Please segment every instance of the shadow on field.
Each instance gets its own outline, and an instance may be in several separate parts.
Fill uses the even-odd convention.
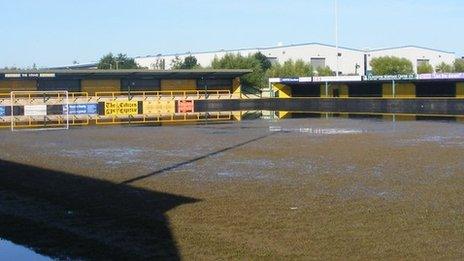
[[[0,160],[0,236],[16,243],[30,247],[43,254],[58,258],[85,259],[153,259],[157,258],[178,260],[179,254],[175,242],[171,234],[165,212],[177,206],[198,201],[196,199],[135,188],[127,185],[115,184],[109,182],[7,161]]]
[[[216,155],[224,152],[238,148],[257,141],[268,137],[272,135],[276,134],[276,132],[268,134],[262,136],[245,141],[241,143],[237,144],[206,154],[177,164],[164,168],[148,174],[129,179],[122,182],[120,183],[123,184],[127,184],[135,182],[153,176],[165,173],[166,172],[171,171],[183,166],[202,160]]]

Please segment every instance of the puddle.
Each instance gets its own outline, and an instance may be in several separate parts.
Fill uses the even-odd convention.
[[[38,254],[31,250],[27,248],[2,239],[0,239],[0,260],[26,260],[33,261],[52,260],[51,258]]]
[[[359,134],[365,132],[364,130],[358,129],[328,128],[302,128],[304,127],[298,128],[283,128],[280,126],[270,126],[269,129],[270,132],[284,132],[289,133],[293,132],[298,133],[305,133],[315,135],[328,135],[347,134]]]

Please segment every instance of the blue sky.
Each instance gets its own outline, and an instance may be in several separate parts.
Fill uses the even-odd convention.
[[[193,0],[118,0],[0,0],[0,66],[31,66],[34,62],[39,66],[52,66],[68,64],[75,60],[82,63],[96,60],[107,52],[126,53],[130,56],[191,51],[198,51],[275,45],[279,42],[286,44],[310,42],[334,43],[334,15],[333,0]],[[340,0],[340,45],[357,48],[371,48],[397,46],[413,44],[455,52],[459,56],[464,55],[464,34],[460,28],[464,23],[464,2],[460,0]]]

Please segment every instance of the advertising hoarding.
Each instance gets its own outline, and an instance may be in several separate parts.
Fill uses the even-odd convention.
[[[166,101],[144,101],[143,104],[143,114],[171,114],[175,113],[175,101],[173,100],[170,100]]]
[[[137,115],[138,113],[138,101],[113,101],[109,102],[105,102],[104,110],[104,114],[107,115],[115,116],[130,115]]]
[[[431,74],[422,74],[418,75],[418,79],[426,80],[429,79],[464,79],[464,73],[435,73]]]
[[[27,116],[46,116],[47,114],[47,105],[25,105],[24,108],[24,115]]]
[[[97,114],[98,112],[97,108],[97,104],[69,104],[69,106],[63,105],[63,111],[65,115],[67,110],[69,115],[82,115]]]
[[[194,100],[178,100],[177,112],[180,113],[187,113],[194,112]]]

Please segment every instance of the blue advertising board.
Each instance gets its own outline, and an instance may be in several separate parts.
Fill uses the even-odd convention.
[[[6,107],[2,106],[0,106],[0,116],[5,116],[6,114]]]
[[[299,78],[281,78],[280,82],[281,81],[283,83],[295,83],[299,82]]]
[[[63,105],[63,112],[66,113],[66,110],[69,109],[68,112],[71,115],[78,115],[93,114],[97,114],[97,104],[69,104],[69,106]]]

